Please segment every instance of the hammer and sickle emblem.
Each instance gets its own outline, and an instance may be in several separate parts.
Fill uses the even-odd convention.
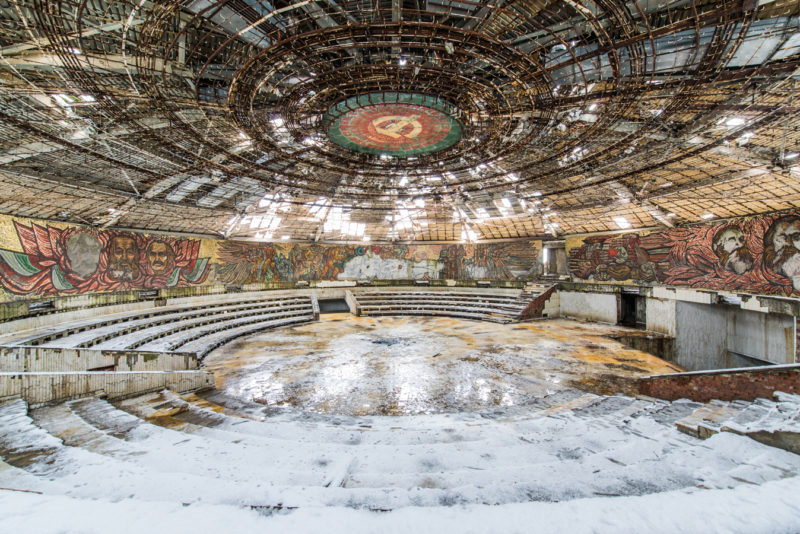
[[[375,118],[372,123],[378,133],[397,139],[401,137],[412,139],[417,137],[422,131],[422,124],[417,120],[419,115],[404,116],[392,115]],[[411,130],[406,133],[407,126],[411,126]],[[385,127],[380,126],[387,123],[390,123]]]

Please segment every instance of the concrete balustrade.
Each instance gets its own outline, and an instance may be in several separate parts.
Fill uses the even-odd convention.
[[[209,373],[201,371],[154,371],[150,372],[60,372],[38,373],[0,373],[0,398],[20,397],[33,405],[60,401],[89,396],[104,396],[109,399],[119,399],[164,389],[168,389],[178,392],[184,392],[213,386],[213,376]]]
[[[0,347],[0,372],[74,372],[98,370],[129,371],[164,371],[193,370],[198,368],[197,355],[189,352],[173,352],[167,353],[147,351],[103,350],[32,347]]]

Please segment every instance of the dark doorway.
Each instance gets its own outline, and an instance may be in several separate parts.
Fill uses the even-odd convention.
[[[631,327],[643,329],[646,327],[646,298],[637,294],[623,293],[620,296],[619,305],[618,324]]]
[[[319,302],[320,314],[332,313],[349,313],[350,309],[348,305],[344,299],[321,299],[317,302]]]

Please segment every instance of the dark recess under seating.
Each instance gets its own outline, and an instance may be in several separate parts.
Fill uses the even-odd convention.
[[[349,313],[350,309],[347,303],[344,299],[321,299],[317,302],[319,302],[320,314],[332,313]]]

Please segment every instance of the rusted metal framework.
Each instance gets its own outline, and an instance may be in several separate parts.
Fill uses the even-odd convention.
[[[689,0],[588,1],[306,0],[295,2],[243,0],[123,1],[83,0],[13,0],[0,3],[0,212],[100,225],[212,234],[255,239],[416,241],[493,239],[566,234],[624,228],[658,226],[800,206],[800,187],[792,166],[800,149],[795,77],[800,66],[798,3],[793,1]],[[352,151],[330,141],[325,114],[344,100],[374,95],[415,94],[442,100],[462,127],[459,141],[444,149],[408,158]]]

